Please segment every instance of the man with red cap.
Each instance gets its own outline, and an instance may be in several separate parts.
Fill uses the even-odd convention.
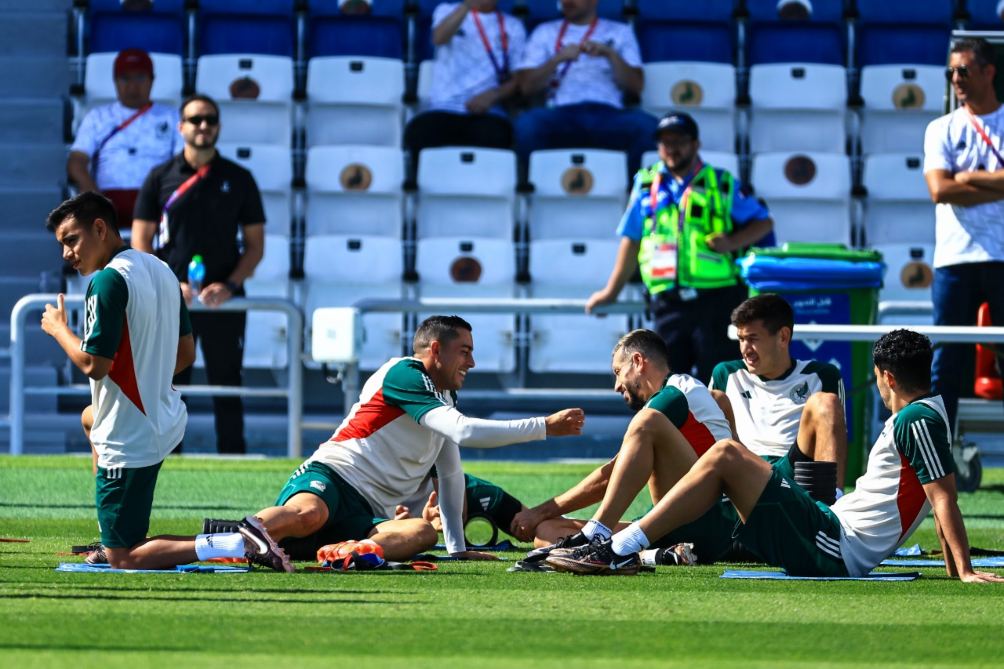
[[[84,118],[78,130],[67,161],[67,174],[81,191],[98,191],[110,198],[115,206],[119,227],[129,230],[131,224],[134,204],[138,190],[152,167],[165,161],[181,149],[180,139],[175,130],[178,124],[178,113],[174,108],[152,102],[150,96],[154,75],[152,61],[148,53],[140,49],[127,49],[120,52],[114,62],[114,79],[118,101],[91,109]]]

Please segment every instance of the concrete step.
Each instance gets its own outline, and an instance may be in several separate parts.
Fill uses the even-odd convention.
[[[48,213],[62,202],[62,194],[59,186],[60,174],[55,177],[49,175],[49,186],[0,187],[0,209],[4,214],[0,219],[0,232],[33,232],[46,233],[45,222]]]
[[[68,93],[71,80],[70,65],[64,52],[50,56],[0,56],[0,98],[12,96],[19,97],[47,97],[58,98]]]
[[[7,98],[0,101],[0,144],[34,142],[43,143],[62,143],[64,139],[63,129],[64,125],[64,105],[62,99],[51,97],[42,98]]]
[[[65,170],[67,150],[64,144],[55,142],[46,144],[10,143],[0,145],[0,187],[56,187],[66,179]]]
[[[56,384],[57,378],[56,370],[52,366],[44,365],[35,365],[26,367],[25,374],[25,386],[52,386]],[[55,395],[48,396],[42,395],[26,395],[25,410],[31,413],[55,413],[57,409],[57,399]],[[11,372],[10,368],[0,368],[0,415],[5,416],[9,414],[9,405]]]
[[[53,235],[42,230],[37,232],[12,233],[0,231],[0,247],[17,250],[8,254],[2,267],[2,273],[7,276],[28,278],[39,282],[43,272],[59,272],[63,265],[60,248]],[[59,287],[43,281],[45,287],[55,289]]]
[[[26,364],[31,365],[46,365],[53,369],[64,366],[66,362],[66,355],[50,336],[44,333],[39,326],[41,311],[28,314],[27,325],[24,340],[26,347]],[[0,328],[0,348],[6,352],[10,345],[10,311],[8,310],[4,315],[3,324]],[[0,368],[10,368],[10,358],[5,355],[0,360]]]
[[[0,9],[3,13],[3,20],[0,24],[0,56],[66,56],[67,46],[67,27],[68,15],[64,8],[60,11],[43,11],[36,0],[26,8]]]

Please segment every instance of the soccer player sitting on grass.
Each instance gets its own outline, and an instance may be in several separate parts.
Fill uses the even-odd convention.
[[[833,364],[811,360],[792,360],[789,350],[794,324],[794,313],[790,304],[777,294],[763,294],[748,299],[733,310],[731,320],[737,330],[741,359],[717,364],[709,386],[716,397],[727,396],[734,416],[736,437],[751,451],[778,467],[789,478],[794,477],[794,464],[799,461],[828,461],[837,463],[837,487],[842,489],[847,449],[847,433],[844,415],[844,388],[840,373]]]
[[[47,303],[41,324],[91,382],[92,402],[82,413],[82,423],[96,455],[96,501],[103,548],[93,552],[87,561],[106,561],[114,568],[159,569],[217,556],[204,550],[206,542],[228,547],[227,557],[242,557],[278,569],[291,568],[253,519],[239,522],[230,534],[197,537],[147,536],[155,486],[162,461],[183,438],[188,412],[172,382],[175,373],[190,366],[196,357],[189,318],[178,281],[162,260],[127,247],[119,235],[114,206],[105,196],[86,191],[51,211],[46,224],[63,248],[63,258],[83,275],[94,273],[85,298],[83,339],[78,338],[68,325],[63,295],[59,295],[56,306]]]
[[[638,329],[624,335],[615,346],[612,355],[612,370],[615,377],[615,389],[636,413],[629,424],[618,454],[569,490],[529,510],[519,513],[514,520],[514,534],[522,538],[536,535],[535,544],[540,547],[528,555],[529,562],[540,561],[553,552],[567,552],[573,547],[609,539],[612,530],[627,526],[619,522],[637,494],[647,482],[653,503],[657,503],[714,443],[733,436],[726,416],[703,384],[687,374],[672,374],[668,366],[668,352],[662,336],[650,330]],[[667,547],[686,542],[694,544],[693,550],[701,561],[713,562],[728,550],[736,517],[730,504],[722,503],[694,522],[671,533],[657,536],[656,547]],[[589,522],[561,517],[565,513],[599,502],[600,506]]]
[[[548,557],[548,564],[559,570],[583,574],[637,574],[639,566],[638,552],[649,544],[649,537],[659,537],[696,519],[726,494],[741,516],[734,533],[745,546],[771,565],[783,567],[790,575],[823,576],[859,576],[867,574],[903,544],[933,508],[936,531],[943,549],[947,574],[967,582],[1004,582],[995,574],[972,570],[967,534],[958,504],[948,422],[941,396],[930,395],[932,350],[928,338],[908,330],[896,330],[881,337],[873,347],[876,381],[882,401],[893,412],[870,452],[866,471],[857,481],[854,489],[830,507],[814,499],[792,479],[734,440],[717,442],[647,515],[603,544],[583,547],[575,553]]]

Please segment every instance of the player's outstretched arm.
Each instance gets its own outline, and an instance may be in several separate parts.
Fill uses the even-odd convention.
[[[954,474],[950,474],[923,485],[924,489],[934,511],[938,533],[946,561],[946,571],[951,576],[956,576],[964,582],[979,583],[1004,582],[1004,579],[992,573],[974,571],[971,563],[968,539],[962,515],[957,502],[957,493]]]
[[[580,434],[584,417],[580,409],[568,409],[551,416],[512,420],[488,420],[467,417],[454,407],[441,406],[426,413],[420,420],[423,425],[462,447],[491,448],[543,439],[549,436]]]
[[[56,307],[47,303],[40,323],[43,331],[52,336],[67,355],[73,364],[91,379],[100,380],[108,374],[112,365],[112,359],[90,354],[81,350],[81,341],[69,327],[64,301],[64,294],[58,294]]]

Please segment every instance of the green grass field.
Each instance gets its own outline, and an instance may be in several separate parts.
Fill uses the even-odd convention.
[[[1004,587],[971,586],[947,579],[942,569],[922,569],[923,578],[907,583],[735,581],[719,579],[723,567],[667,568],[634,577],[587,578],[556,574],[507,574],[506,569],[519,554],[503,554],[500,563],[442,563],[437,573],[286,574],[258,571],[244,575],[173,575],[68,574],[52,571],[70,545],[93,541],[97,536],[89,462],[75,457],[0,457],[0,537],[26,537],[31,543],[0,543],[0,664],[6,667],[339,667],[578,667],[891,667],[999,667],[1004,653]],[[163,467],[156,498],[151,533],[193,534],[204,516],[237,517],[268,504],[297,462],[286,460],[232,462],[172,458]],[[577,465],[473,463],[469,471],[499,483],[531,505],[578,480],[590,467]],[[1004,550],[1004,470],[988,470],[982,491],[961,498],[972,545]],[[930,519],[912,539],[928,549],[938,545]]]

